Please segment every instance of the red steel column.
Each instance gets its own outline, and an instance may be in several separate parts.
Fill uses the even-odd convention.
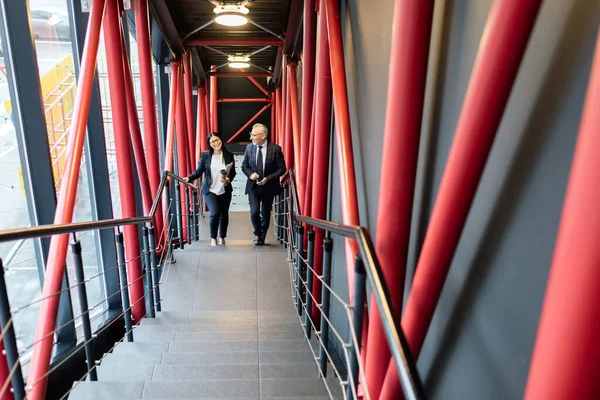
[[[398,317],[401,315],[414,193],[415,181],[427,70],[427,66],[434,5],[434,0],[398,0],[395,5],[389,73],[385,127],[382,153],[376,243],[376,252],[381,264],[385,280],[392,298],[392,308]],[[379,398],[390,358],[390,353],[378,310],[372,295],[371,302],[369,324],[369,339],[367,343],[366,378],[371,398]]]
[[[305,0],[304,5],[303,32],[302,71],[302,97],[301,120],[301,141],[303,144],[301,147],[301,154],[299,161],[298,177],[304,188],[301,197],[301,209],[304,214],[307,203],[305,200],[308,188],[311,184],[309,176],[307,172],[309,168],[309,147],[308,145],[311,140],[312,112],[314,107],[313,98],[314,94],[315,72],[316,23],[315,0]]]
[[[148,0],[136,0],[134,5],[135,9],[136,28],[140,77],[145,142],[146,160],[149,176],[150,187],[152,195],[156,195],[161,179],[161,173],[159,163],[158,138],[155,91],[154,84],[154,72],[152,66],[152,57],[150,39]],[[163,214],[161,202],[159,202],[155,218],[156,231],[160,233],[163,228]]]
[[[213,131],[212,126],[211,116],[212,114],[211,110],[210,97],[209,83],[208,81],[204,83],[205,91],[205,108],[204,106],[205,114],[205,118],[206,124],[207,134],[212,131]]]
[[[596,399],[600,397],[600,388],[598,380],[600,373],[600,344],[597,339],[597,333],[600,326],[600,293],[598,289],[600,281],[600,210],[598,206],[598,194],[600,190],[600,160],[597,149],[600,145],[600,38],[599,34],[577,141],[548,282],[525,394],[525,399]]]
[[[360,225],[359,218],[357,195],[355,176],[351,129],[349,113],[345,69],[341,31],[339,8],[337,0],[325,0],[325,6],[322,11],[326,11],[328,37],[330,45],[330,59],[332,75],[333,98],[336,127],[336,137],[341,191],[343,224],[356,226]],[[358,251],[355,240],[346,239],[346,250],[347,270],[350,300],[353,296],[354,278],[354,258]]]
[[[276,109],[276,122],[277,126],[276,137],[276,143],[281,146],[281,137],[283,129],[282,126],[282,114],[283,110],[282,101],[282,91],[281,87],[275,89]]]
[[[14,400],[14,396],[12,390],[12,383],[6,381],[10,381],[11,379],[10,373],[6,357],[4,354],[4,346],[3,341],[0,341],[0,354],[2,354],[2,357],[0,357],[0,387],[4,387],[6,385],[4,392],[0,398],[0,400]],[[3,333],[4,329],[1,330]]]
[[[491,9],[475,63],[459,121],[425,239],[402,321],[402,326],[414,357],[417,358],[423,343],[474,196],[524,52],[539,9],[540,0],[496,0]],[[385,385],[398,383],[395,365],[391,362]]]
[[[174,165],[173,161],[174,153],[175,131],[175,124],[179,94],[179,76],[180,62],[176,61],[171,63],[171,76],[170,99],[168,118],[168,124],[167,139],[165,149],[165,170],[172,172],[174,172]]]
[[[327,206],[328,181],[330,146],[331,108],[331,76],[329,47],[327,33],[327,25],[325,9],[321,7],[318,19],[319,32],[318,37],[318,52],[316,82],[316,92],[314,97],[315,105],[314,155],[313,174],[313,184],[311,206],[311,214],[313,218],[325,219]],[[313,280],[313,294],[315,298],[312,313],[315,322],[320,314],[317,306],[321,301],[321,281],[316,277],[322,273],[322,251],[314,251],[314,264],[315,276]],[[315,248],[321,248],[324,237],[324,230],[315,228]]]
[[[123,36],[121,38],[122,60],[124,77],[125,91],[125,97],[127,105],[127,111],[129,131],[135,159],[141,191],[144,214],[149,215],[154,197],[151,192],[150,184],[147,169],[141,132],[139,123],[131,73],[129,62],[125,45],[125,40]]]
[[[188,158],[189,154],[187,142],[187,127],[185,111],[184,88],[184,67],[180,65],[179,72],[179,84],[177,89],[179,94],[177,102],[176,119],[176,130],[178,175],[184,177],[189,174],[188,167],[189,163]],[[188,187],[180,182],[181,194],[181,210],[185,210],[185,192]],[[187,244],[188,240],[188,230],[183,228],[183,239]],[[181,222],[183,227],[187,227],[187,220],[183,217]]]
[[[211,121],[211,131],[218,132],[218,105],[217,100],[218,96],[217,87],[217,77],[211,75],[210,80],[210,101],[211,107],[210,105]],[[214,69],[214,66],[210,67]]]
[[[130,140],[128,126],[126,91],[122,58],[123,52],[121,40],[120,17],[117,2],[107,1],[106,14],[103,29],[106,48],[111,106],[113,121],[117,167],[123,218],[136,217],[136,206]],[[131,261],[127,264],[128,280],[130,285],[130,296],[134,321],[139,321],[145,314],[144,290],[141,278],[142,274],[140,258],[140,246],[137,226],[133,225],[124,226],[126,259]]]
[[[63,184],[59,193],[55,218],[55,224],[68,223],[72,222],[82,155],[85,138],[93,84],[95,76],[96,60],[105,5],[105,0],[92,0],[82,59],[80,76],[77,85],[73,115],[72,132],[68,139],[66,167],[63,176]],[[56,319],[60,296],[53,295],[61,290],[69,241],[69,235],[55,235],[51,239],[45,279],[43,286],[34,343],[33,352],[27,384],[31,389],[28,393],[28,397],[35,400],[45,398],[47,379],[46,374],[49,368],[53,344],[53,332],[56,326]]]
[[[207,134],[204,108],[205,104],[205,98],[206,94],[204,88],[199,86],[197,90],[198,90],[197,111],[197,127],[196,160],[194,161],[198,162],[200,158],[200,153],[207,149],[206,138]]]
[[[190,174],[195,168],[195,154],[194,125],[193,102],[192,74],[191,55],[189,49],[184,55],[184,86],[185,104],[187,128],[187,137],[189,157],[188,160],[188,170]]]
[[[286,88],[286,93],[284,94],[286,101],[286,114],[284,122],[284,146],[285,160],[287,169],[294,168],[295,164],[294,153],[293,123],[292,121],[293,117],[291,109],[292,105],[291,91],[290,84],[290,71],[288,70],[286,76],[287,83]]]
[[[294,160],[294,167],[298,170],[300,169],[301,155],[301,139],[300,135],[301,135],[299,123],[298,93],[297,76],[297,63],[291,63],[288,65],[289,79],[290,107],[292,130],[291,136],[292,140]],[[299,186],[299,194],[301,197],[304,193],[304,182],[300,181],[298,182]]]
[[[277,110],[277,105],[275,99],[275,95],[273,92],[273,101],[270,103],[272,104],[271,109],[271,134],[270,136],[272,141],[276,144],[277,144],[277,131],[278,133],[277,126],[276,118]]]
[[[287,128],[288,100],[287,89],[288,85],[287,78],[287,57],[283,56],[283,64],[281,72],[282,76],[282,85],[281,96],[282,108],[281,131],[279,137],[280,137],[280,141],[279,145],[281,146],[287,161],[288,156],[285,145],[286,136]]]
[[[316,101],[313,101],[312,107],[310,131],[309,140],[308,151],[308,155],[306,177],[306,189],[303,201],[304,208],[301,210],[303,215],[310,216],[312,215],[311,207],[311,203],[313,190],[314,157],[315,149],[314,143],[315,139],[315,108]],[[316,79],[315,81],[315,88],[316,86]]]

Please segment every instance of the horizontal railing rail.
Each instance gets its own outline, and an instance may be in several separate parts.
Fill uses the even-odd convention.
[[[146,223],[152,222],[154,220],[158,205],[162,198],[162,193],[168,181],[171,178],[197,191],[196,186],[186,181],[182,178],[168,171],[165,171],[162,178],[151,208],[149,214],[145,216],[104,220],[51,225],[43,225],[17,229],[0,231],[0,243],[15,240],[40,238],[60,234],[67,234],[91,230],[113,228],[121,226]]]
[[[280,237],[282,232],[287,238],[280,238],[285,246],[289,248],[289,261],[296,264],[296,298],[299,314],[301,309],[316,300],[313,295],[302,291],[301,284],[305,284],[304,290],[312,288],[311,276],[314,272],[312,267],[314,248],[314,228],[320,229],[328,233],[324,241],[332,243],[329,235],[333,234],[356,240],[358,247],[357,265],[361,264],[379,312],[386,337],[392,357],[395,363],[406,399],[426,399],[415,361],[401,327],[399,318],[392,308],[390,292],[384,279],[382,269],[376,254],[371,235],[367,229],[359,226],[351,226],[305,216],[300,213],[294,171],[290,170],[281,178],[285,191],[283,202],[276,208],[284,208],[279,213],[281,217],[277,231]],[[304,246],[304,230],[302,223],[310,227],[308,239],[309,247],[307,256]],[[355,386],[352,390],[348,389],[347,394],[357,393],[358,382],[350,382],[354,379],[358,381],[358,374],[352,379],[348,379],[345,384]],[[329,299],[316,305],[321,313],[326,313],[324,303],[329,308]],[[328,291],[332,291],[330,284],[323,281],[323,277],[331,272],[316,277],[321,281]],[[347,306],[356,312],[360,305],[354,304]],[[326,316],[324,321],[331,325],[330,318]],[[308,316],[304,324],[310,328]],[[294,258],[290,252],[294,250],[297,254]],[[304,264],[304,271],[298,265]],[[306,302],[301,301],[305,295]],[[304,311],[310,314],[310,309]],[[328,252],[331,256],[331,247]]]

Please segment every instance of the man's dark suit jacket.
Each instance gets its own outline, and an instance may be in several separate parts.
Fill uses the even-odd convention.
[[[265,165],[263,167],[264,175],[267,179],[267,183],[263,186],[266,192],[275,196],[280,190],[280,185],[279,178],[285,174],[286,168],[283,153],[280,146],[267,142]],[[245,194],[248,194],[257,183],[249,178],[256,171],[257,146],[253,144],[249,144],[246,148],[242,165],[242,171],[248,178],[246,185]]]
[[[198,179],[204,174],[206,175],[202,183],[201,190],[204,195],[208,195],[212,179],[211,176],[211,162],[212,156],[207,149],[207,151],[202,152],[200,161],[199,161],[197,169],[187,177],[192,181]],[[232,163],[234,163],[228,175],[230,181],[233,181],[236,174],[233,154],[222,148],[225,165]],[[224,185],[226,192],[231,192],[233,187],[229,184]]]

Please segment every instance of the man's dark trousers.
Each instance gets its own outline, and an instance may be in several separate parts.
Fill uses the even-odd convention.
[[[273,201],[275,195],[272,190],[269,190],[262,186],[255,185],[249,193],[249,197],[251,220],[254,230],[254,235],[264,239],[267,233],[270,223],[270,219]]]

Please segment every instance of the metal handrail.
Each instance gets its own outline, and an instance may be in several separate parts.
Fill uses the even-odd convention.
[[[341,236],[357,240],[359,250],[379,313],[390,350],[400,376],[401,383],[408,399],[425,399],[425,393],[409,346],[400,324],[400,320],[396,318],[391,305],[391,298],[388,287],[383,277],[383,273],[369,232],[365,227],[345,225],[334,222],[308,217],[295,212],[298,208],[298,198],[294,172],[291,168],[284,177],[289,179],[295,216],[296,220]]]
[[[44,237],[60,234],[67,234],[90,230],[113,228],[121,226],[153,222],[157,209],[158,205],[161,200],[161,195],[170,177],[190,187],[197,192],[197,187],[169,171],[164,171],[163,175],[152,205],[149,215],[145,216],[104,220],[51,225],[44,225],[10,230],[0,231],[0,243],[10,241],[35,238]]]

